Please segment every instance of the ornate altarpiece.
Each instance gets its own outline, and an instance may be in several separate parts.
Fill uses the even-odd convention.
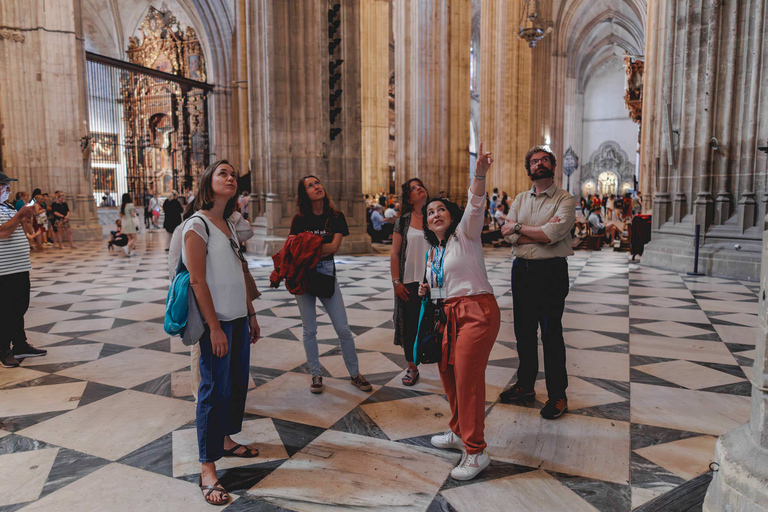
[[[613,141],[606,141],[592,154],[588,163],[582,166],[581,181],[581,192],[584,198],[589,194],[608,195],[613,194],[622,195],[634,186],[635,165],[629,161],[627,153],[623,151],[618,143]]]
[[[129,73],[122,78],[120,94],[124,112],[127,173],[129,190],[136,200],[145,189],[167,195],[174,189],[178,191],[193,187],[196,178],[209,163],[209,139],[207,113],[207,91],[189,85],[147,74]],[[162,72],[201,82],[206,80],[205,62],[201,46],[194,29],[189,26],[183,31],[173,14],[150,7],[147,15],[141,25],[142,41],[135,37],[129,39],[128,57],[130,62]]]
[[[643,90],[643,82],[644,62],[638,58],[625,55],[624,59],[626,79],[625,86],[625,94],[624,98],[626,106],[629,111],[630,118],[640,125],[642,118]]]

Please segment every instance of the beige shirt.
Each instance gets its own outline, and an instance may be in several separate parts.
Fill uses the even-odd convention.
[[[517,244],[520,235],[511,235],[504,238],[512,245],[512,254],[518,258],[539,260],[573,255],[571,230],[575,222],[575,198],[566,191],[553,184],[543,192],[536,194],[534,187],[517,195],[507,216],[507,222],[518,223],[528,226],[540,227],[550,240],[550,243]],[[557,215],[559,222],[549,224],[549,220]]]

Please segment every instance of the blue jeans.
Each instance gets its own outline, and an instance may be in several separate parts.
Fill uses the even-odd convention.
[[[247,317],[232,321],[221,321],[220,324],[229,342],[227,355],[220,358],[213,355],[210,332],[207,328],[200,342],[200,367],[201,381],[198,391],[198,398],[196,418],[199,453],[199,461],[203,463],[215,462],[223,456],[224,437],[241,431],[249,379],[250,357],[250,335]]]
[[[349,327],[345,308],[338,281],[336,279],[334,295],[329,298],[319,298],[331,320],[335,331],[338,336],[344,362],[351,377],[355,377],[359,374],[358,361],[354,343],[353,335]],[[303,328],[303,343],[312,376],[321,376],[317,338],[317,329],[316,296],[305,294],[296,296],[302,320]],[[320,261],[315,268],[319,273],[333,275],[334,261]]]

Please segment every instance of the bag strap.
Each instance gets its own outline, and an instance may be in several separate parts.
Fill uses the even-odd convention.
[[[210,232],[205,216],[201,214],[197,216],[197,212],[184,221],[184,225],[185,224],[195,217],[202,218],[207,237],[210,238]],[[176,274],[183,270],[187,270],[186,266],[183,263],[183,259],[180,252],[178,266],[177,264]],[[206,241],[206,255],[207,253],[207,243]],[[183,234],[184,226],[181,227]],[[182,239],[182,245],[184,242],[183,237]]]

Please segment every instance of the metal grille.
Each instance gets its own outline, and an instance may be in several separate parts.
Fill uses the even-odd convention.
[[[210,161],[207,99],[212,86],[136,65],[93,54],[87,52],[87,69],[91,142],[91,167],[95,200],[99,206],[118,206],[123,193],[128,192],[136,205],[143,205],[149,194],[156,192],[165,198],[173,190],[181,193],[194,187],[197,178]]]

